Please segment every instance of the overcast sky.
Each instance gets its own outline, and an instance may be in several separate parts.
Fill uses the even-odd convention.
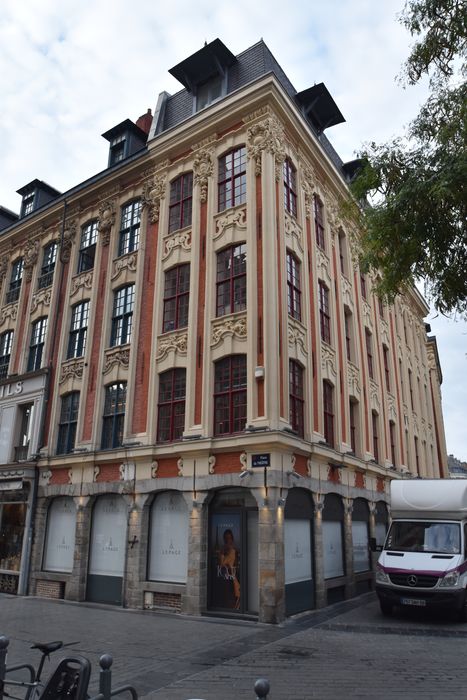
[[[35,178],[42,179],[62,192],[106,167],[109,144],[99,135],[126,118],[134,120],[156,104],[158,93],[164,90],[172,93],[182,88],[167,70],[218,36],[235,55],[263,38],[298,91],[324,81],[347,121],[326,131],[344,161],[351,159],[364,141],[383,141],[401,132],[403,126],[414,116],[426,93],[426,84],[404,90],[395,80],[410,45],[410,37],[395,19],[405,0],[339,0],[292,2],[273,0],[265,2],[210,0],[160,2],[149,0],[0,0],[1,17],[0,30],[0,204],[19,212],[20,198],[15,191]],[[432,331],[437,337],[444,379],[442,390],[448,452],[467,462],[467,324],[430,315]]]

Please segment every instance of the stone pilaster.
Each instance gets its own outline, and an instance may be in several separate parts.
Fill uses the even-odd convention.
[[[344,510],[344,537],[345,563],[346,577],[347,581],[345,586],[346,592],[346,598],[352,598],[355,594],[355,588],[353,564],[353,547],[352,524],[353,499],[349,498],[343,498]]]
[[[322,515],[324,504],[324,495],[317,493],[312,493],[314,505],[314,526],[313,530],[314,538],[314,570],[315,586],[316,608],[322,608],[327,605],[324,573],[324,553],[323,538]]]
[[[92,503],[90,497],[85,497],[81,496],[74,499],[77,507],[75,545],[73,569],[72,575],[65,592],[65,598],[69,600],[81,601],[85,600],[90,538],[92,509]]]
[[[129,504],[127,539],[126,574],[124,584],[125,588],[124,595],[124,603],[125,607],[142,609],[144,603],[141,582],[145,579],[146,561],[148,547],[149,515],[149,509],[145,507],[149,494],[138,494],[135,498],[134,502]]]
[[[191,614],[199,614],[207,608],[207,569],[208,563],[207,559],[208,543],[207,535],[208,507],[206,501],[207,493],[197,493],[195,503],[191,492],[183,494],[187,503],[190,515],[189,522],[189,533],[187,579],[185,594],[182,599],[182,611]]]
[[[264,506],[264,495],[263,490],[251,489],[258,503],[258,545],[259,567],[259,621],[267,623],[279,623],[285,619],[285,575],[284,552],[284,518],[283,509],[277,507],[279,495],[279,489],[271,486],[268,490],[267,504]]]
[[[46,528],[47,517],[49,501],[44,498],[40,498],[37,502],[35,514],[34,528],[35,532],[32,544],[31,559],[31,578],[29,588],[29,595],[35,595],[36,580],[40,575],[42,567],[42,561]]]
[[[376,538],[376,503],[373,502],[369,502],[369,536],[371,541],[371,538]],[[373,571],[376,569],[376,563],[379,556],[379,552],[370,552],[370,557],[371,567]]]

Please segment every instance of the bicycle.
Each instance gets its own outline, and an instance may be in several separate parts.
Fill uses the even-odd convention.
[[[61,640],[45,643],[35,643],[30,648],[40,650],[42,655],[36,671],[31,664],[20,664],[5,667],[6,674],[22,670],[28,670],[30,681],[7,679],[0,681],[0,700],[5,697],[9,700],[84,700],[89,697],[87,693],[91,670],[91,665],[88,659],[80,656],[70,656],[61,660],[45,684],[41,680],[45,660],[50,658],[50,654],[64,648],[76,645],[78,642],[63,643]],[[25,689],[25,695],[21,697],[8,691],[5,686]]]

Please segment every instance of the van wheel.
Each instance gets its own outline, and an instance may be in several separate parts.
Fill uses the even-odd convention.
[[[459,621],[463,623],[467,623],[467,592],[464,598],[464,602],[462,606],[459,611]]]
[[[392,615],[393,610],[393,606],[390,602],[380,600],[380,608],[383,615],[388,617]]]

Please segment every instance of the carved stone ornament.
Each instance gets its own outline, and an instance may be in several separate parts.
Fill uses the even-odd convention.
[[[0,326],[4,324],[9,317],[12,321],[16,321],[18,310],[18,303],[13,303],[15,304],[10,304],[2,308],[0,316]]]
[[[158,340],[157,349],[156,360],[159,361],[163,360],[171,350],[186,356],[187,350],[187,342],[188,336],[186,332],[179,334],[174,334],[167,337],[164,337]]]
[[[353,364],[349,362],[348,365],[348,383],[349,395],[351,396],[360,397],[360,373],[358,368]]]
[[[52,471],[50,470],[45,470],[40,472],[40,480],[41,486],[48,486],[52,477]]]
[[[314,169],[309,165],[303,165],[302,170],[301,184],[304,194],[306,216],[311,217],[313,210],[313,200],[316,187],[317,178]]]
[[[183,476],[183,458],[181,457],[177,460],[177,464],[178,474],[179,476]]]
[[[216,346],[226,334],[235,337],[241,340],[245,340],[247,336],[247,325],[246,316],[229,318],[221,322],[214,323],[212,327],[211,342],[211,346]]]
[[[72,484],[73,482],[73,468],[70,468],[68,471],[68,484]]]
[[[210,149],[203,148],[196,155],[193,162],[194,184],[199,186],[200,190],[200,200],[203,204],[207,199],[208,180],[213,173],[213,161],[212,150]]]
[[[179,247],[187,251],[191,250],[191,231],[186,231],[176,234],[170,236],[165,239],[164,248],[164,252],[162,258],[164,261],[170,255],[175,248]]]
[[[303,329],[297,324],[290,320],[289,319],[288,328],[288,342],[290,346],[300,347],[304,354],[308,354],[306,343],[305,329]]]
[[[307,459],[307,464],[306,462],[307,470],[307,475],[311,477],[312,473],[312,465],[313,463],[311,459]]]
[[[351,284],[347,278],[341,275],[341,285],[344,305],[350,309],[353,307],[352,292],[352,288]]]
[[[38,258],[40,245],[38,239],[34,240],[30,239],[26,244],[24,250],[23,260],[23,264],[25,275],[26,281],[31,281],[32,277],[33,268],[36,263]]]
[[[93,271],[91,270],[83,273],[73,278],[71,286],[70,297],[74,296],[78,291],[82,287],[88,290],[92,288],[93,278]]]
[[[247,456],[246,452],[242,452],[239,457],[240,462],[241,466],[241,471],[245,471],[247,468]]]
[[[317,268],[318,276],[322,279],[326,279],[330,282],[331,278],[330,273],[330,260],[327,254],[318,246],[316,249]]]
[[[216,220],[216,229],[213,238],[215,240],[221,236],[227,228],[232,227],[243,229],[246,229],[246,208],[241,209],[232,209],[228,210]]]
[[[214,455],[210,455],[208,459],[209,474],[214,474],[215,472],[216,456]]]
[[[2,288],[3,282],[5,278],[8,267],[9,261],[9,255],[5,254],[1,256],[0,257],[0,289]]]
[[[130,349],[126,348],[117,347],[107,351],[105,357],[105,362],[103,371],[103,375],[109,373],[115,365],[118,365],[124,369],[127,369],[129,365]]]
[[[331,376],[335,378],[337,376],[336,367],[335,350],[326,344],[324,342],[321,347],[321,359],[323,375],[328,378]]]
[[[93,481],[96,482],[100,472],[100,467],[98,466],[94,466],[93,475]]]
[[[114,198],[110,199],[106,199],[100,202],[99,206],[98,227],[100,240],[103,246],[109,245],[111,229],[116,220],[116,203]]]
[[[51,288],[47,288],[40,290],[32,296],[31,309],[31,315],[35,312],[40,305],[46,306],[50,306],[51,300],[52,292]]]
[[[370,401],[372,408],[380,412],[380,405],[379,392],[378,385],[374,381],[370,379]]]
[[[254,160],[255,164],[255,174],[260,176],[262,169],[262,152],[265,151],[274,155],[276,164],[276,180],[281,179],[281,171],[282,165],[285,159],[284,136],[284,130],[282,125],[274,114],[261,121],[249,127],[247,131],[247,157]]]
[[[325,189],[325,198],[326,210],[328,221],[330,226],[332,238],[337,232],[338,228],[342,227],[342,222],[339,210],[339,206],[338,202],[336,198],[326,186]]]
[[[61,241],[61,245],[60,258],[63,263],[68,263],[70,259],[72,246],[74,242],[76,236],[77,230],[77,223],[75,219],[66,221]]]
[[[303,235],[301,227],[297,223],[295,219],[286,213],[285,220],[285,224],[284,228],[286,236],[287,236],[293,240],[294,239],[296,240],[300,250],[303,252]]]
[[[84,369],[84,359],[79,360],[72,360],[62,364],[60,377],[59,382],[61,384],[65,382],[68,378],[75,379],[81,379],[83,375]]]
[[[372,327],[371,310],[369,303],[364,299],[362,299],[362,308],[364,321],[364,325],[370,328]]]
[[[127,269],[131,272],[136,272],[138,255],[137,251],[132,253],[124,256],[116,260],[113,264],[112,272],[111,277],[112,281],[116,279],[120,275],[123,270]]]
[[[142,200],[142,205],[148,207],[148,215],[150,223],[154,224],[159,221],[160,207],[160,201],[165,197],[166,181],[166,174],[160,174],[144,182]]]
[[[151,464],[151,478],[156,478],[157,476],[158,467],[158,463],[157,461],[153,461]]]

